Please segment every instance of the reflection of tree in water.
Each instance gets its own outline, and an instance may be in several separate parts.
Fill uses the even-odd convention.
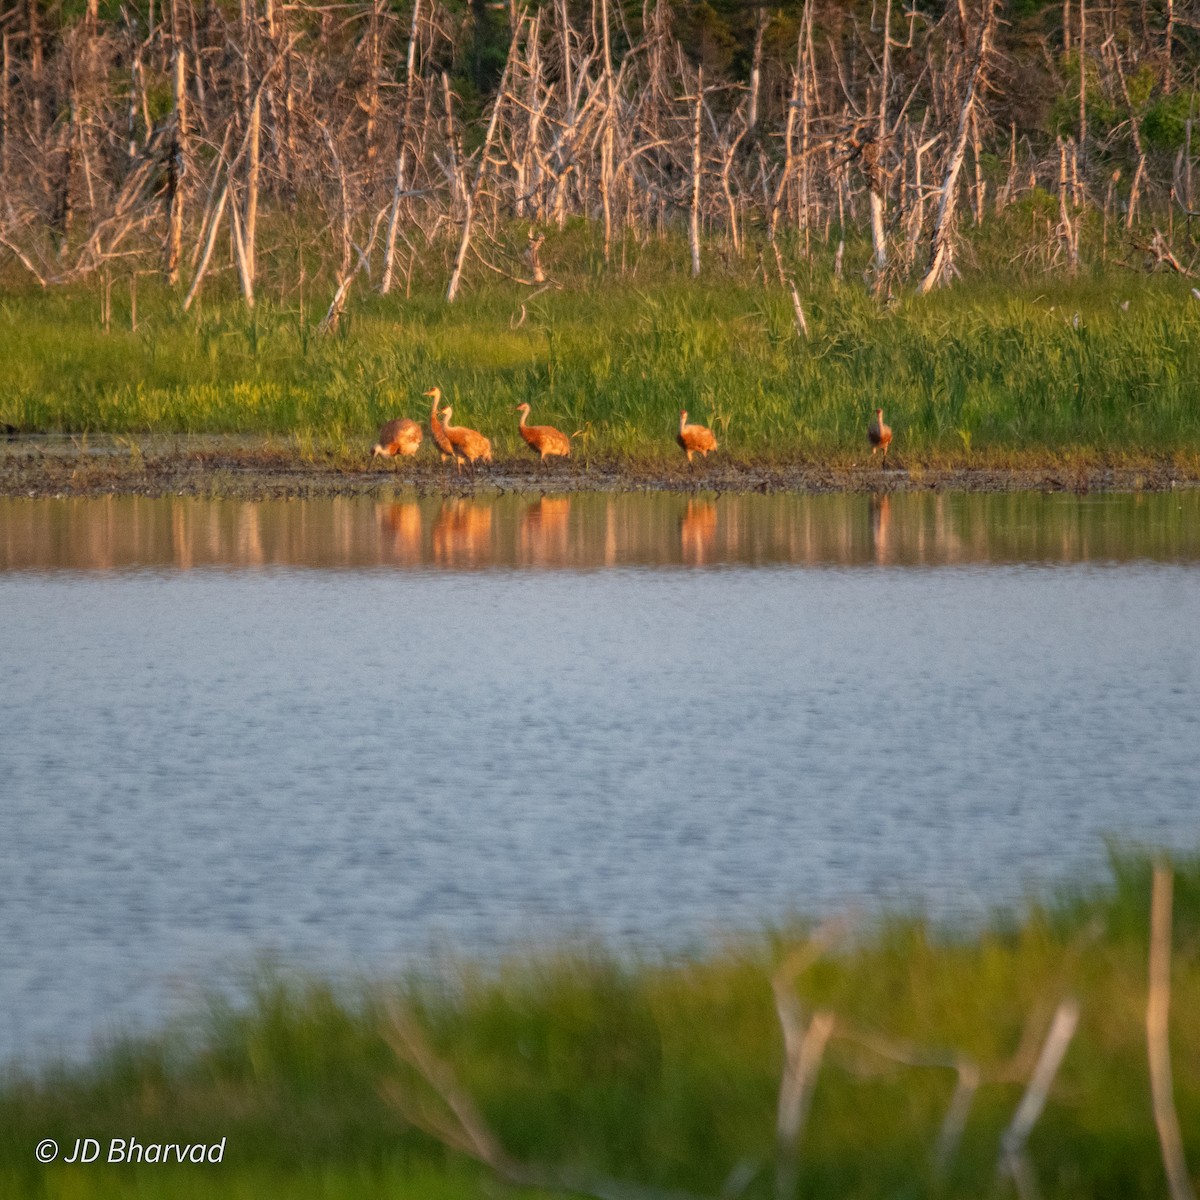
[[[444,501],[432,526],[432,551],[434,563],[450,566],[484,565],[492,560],[491,534],[493,517],[493,505],[456,498]]]
[[[891,498],[886,494],[872,494],[869,507],[871,540],[874,559],[878,563],[888,562],[889,535]]]
[[[386,561],[404,564],[419,564],[422,560],[422,523],[420,507],[414,502],[377,503],[376,510],[381,534],[380,545],[383,557]]]
[[[543,497],[523,510],[521,515],[518,533],[518,556],[521,563],[527,565],[564,565],[569,559],[569,520],[571,501],[569,497]]]
[[[680,517],[680,535],[682,556],[685,563],[693,565],[701,565],[710,561],[714,547],[717,522],[717,505],[713,502],[688,499],[686,513]]]

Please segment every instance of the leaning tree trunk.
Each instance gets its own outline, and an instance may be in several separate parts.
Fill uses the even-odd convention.
[[[466,208],[463,230],[447,290],[446,301],[451,304],[456,298],[471,237],[474,212],[486,173],[490,154],[504,100],[521,27],[525,24],[523,15],[514,31],[482,148],[480,152],[480,162],[473,185],[466,196]]]
[[[415,0],[406,61],[405,92],[399,134],[399,145],[392,205],[390,210],[385,242],[383,269],[379,290],[381,295],[387,295],[391,289],[394,273],[394,261],[401,206],[408,186],[407,171],[409,148],[408,141],[412,123],[412,116],[415,63],[421,5],[420,0]]]
[[[925,294],[942,281],[952,259],[953,249],[952,231],[959,179],[964,159],[974,110],[983,77],[995,12],[995,0],[984,0],[984,11],[966,93],[960,112],[955,140],[940,193],[929,267],[918,286],[918,293]]]
[[[889,84],[891,0],[885,0],[884,35],[878,114],[878,124],[874,155],[869,171],[870,207],[875,293],[880,295],[885,284],[888,261],[886,237],[886,201],[887,173],[885,155],[888,136],[887,119],[887,99]]]

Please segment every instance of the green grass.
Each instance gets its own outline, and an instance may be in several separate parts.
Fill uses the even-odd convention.
[[[806,341],[795,332],[790,296],[750,276],[748,266],[720,268],[692,283],[647,250],[636,270],[596,277],[584,263],[558,271],[569,286],[536,295],[504,282],[478,282],[452,307],[443,303],[438,280],[417,281],[413,296],[380,298],[361,291],[338,333],[320,336],[313,315],[264,299],[252,314],[216,286],[192,314],[179,314],[177,299],[144,280],[138,289],[138,330],[130,330],[128,300],[115,288],[111,329],[100,327],[97,289],[9,292],[1,302],[0,420],[26,431],[85,433],[238,433],[283,439],[356,457],[368,452],[380,423],[395,415],[425,416],[424,390],[436,383],[455,406],[455,419],[492,435],[498,456],[521,453],[513,406],[528,399],[533,420],[586,431],[581,453],[650,462],[678,453],[672,441],[679,409],[716,428],[724,452],[737,460],[848,462],[861,459],[868,414],[880,405],[897,433],[892,450],[901,461],[931,465],[1015,465],[1044,459],[1115,462],[1164,457],[1195,465],[1200,454],[1200,307],[1183,279],[1098,270],[1073,281],[1042,282],[994,272],[922,298],[907,291],[882,308],[856,283],[836,287],[825,272],[797,270],[811,335]]]
[[[410,1114],[446,1112],[432,1090],[388,1045],[389,1005],[405,1004],[513,1158],[532,1164],[713,1196],[738,1169],[750,1175],[745,1197],[773,1196],[774,1122],[783,1048],[769,980],[776,966],[806,935],[795,927],[670,961],[626,961],[581,949],[397,984],[345,990],[263,973],[240,1004],[214,1002],[204,1017],[151,1041],[125,1043],[82,1067],[68,1067],[0,1087],[0,1193],[7,1197],[447,1197],[525,1195],[405,1121],[389,1094]],[[1161,1197],[1165,1185],[1150,1103],[1144,1028],[1150,871],[1144,858],[1118,854],[1111,887],[1079,891],[971,935],[937,933],[917,919],[895,919],[848,935],[798,976],[797,993],[806,1007],[826,1006],[859,1029],[968,1054],[993,1076],[977,1094],[958,1154],[946,1176],[935,1173],[930,1154],[953,1087],[953,1073],[937,1067],[901,1067],[836,1036],[826,1053],[802,1145],[798,1195],[808,1197],[987,1196],[1012,1194],[994,1181],[998,1138],[1020,1099],[1030,1061],[1003,1081],[994,1077],[1029,1033],[1036,1048],[1058,1001],[1069,994],[1081,1000],[1081,1022],[1028,1149],[1045,1197]],[[1200,883],[1200,858],[1177,864],[1171,1033],[1176,1102],[1193,1173],[1200,1158]],[[220,1166],[37,1166],[32,1152],[39,1139],[134,1137],[143,1142],[228,1140]]]

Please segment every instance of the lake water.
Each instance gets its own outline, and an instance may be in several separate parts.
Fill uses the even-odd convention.
[[[256,503],[127,499],[0,502],[0,1061],[84,1051],[98,1031],[154,1026],[265,956],[335,976],[385,976],[446,953],[479,956],[586,935],[622,950],[681,950],[801,914],[901,906],[967,925],[1065,881],[1104,876],[1106,837],[1194,852],[1200,844],[1200,493],[1146,496],[719,496],[636,495]]]

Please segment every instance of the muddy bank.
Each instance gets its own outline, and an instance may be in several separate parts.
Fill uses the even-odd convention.
[[[1138,492],[1197,486],[1200,471],[1167,460],[1117,466],[1050,462],[1043,466],[1008,468],[964,465],[934,468],[897,461],[885,468],[876,463],[835,465],[758,463],[713,458],[690,467],[683,461],[643,464],[620,461],[539,462],[529,459],[503,459],[491,466],[459,474],[427,455],[410,460],[366,459],[358,461],[331,455],[298,455],[292,448],[230,439],[200,439],[154,447],[121,441],[88,445],[70,441],[41,442],[19,439],[0,444],[0,496],[188,495],[252,499],[379,495],[401,491],[424,495],[464,495],[489,492],[551,492],[653,490],[688,492],[792,492],[801,493],[927,491],[1002,492],[1011,491]]]

